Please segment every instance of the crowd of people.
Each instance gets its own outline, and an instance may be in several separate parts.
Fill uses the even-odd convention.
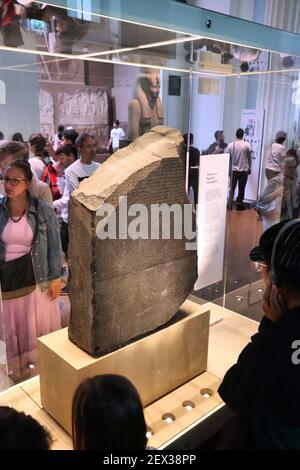
[[[300,176],[299,157],[300,149],[290,148],[288,151],[284,145],[288,134],[281,130],[276,133],[275,140],[267,149],[265,157],[265,173],[267,184],[258,199],[257,209],[262,225],[263,231],[282,220],[290,218],[298,218],[300,214]],[[200,159],[201,155],[212,155],[230,153],[229,174],[230,188],[228,198],[228,209],[243,210],[247,208],[245,201],[245,191],[248,179],[251,174],[253,149],[250,144],[244,140],[244,130],[240,128],[236,131],[235,140],[227,145],[223,130],[217,130],[214,135],[215,141],[205,150],[201,153],[194,145],[194,137],[192,133],[184,135],[185,146],[189,148],[189,166],[188,189],[192,188],[194,203],[198,203],[198,180]],[[234,202],[234,194],[238,184],[238,194]]]

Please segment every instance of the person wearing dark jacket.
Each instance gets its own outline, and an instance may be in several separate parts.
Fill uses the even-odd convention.
[[[214,132],[215,141],[208,148],[207,150],[202,153],[206,155],[217,154],[223,154],[228,145],[225,141],[225,138],[223,130],[218,130]]]
[[[237,413],[240,419],[240,429],[239,436],[246,436],[246,448],[267,449],[300,449],[300,273],[300,220],[285,220],[266,230],[260,238],[259,245],[251,251],[250,258],[261,272],[266,285],[263,297],[263,306],[264,316],[255,335],[241,353],[236,364],[228,370],[219,388],[218,393],[227,405]]]
[[[198,190],[199,168],[200,150],[193,146],[194,142],[194,135],[190,132],[189,139],[189,170],[188,187],[188,191],[192,187],[194,195],[194,204],[197,205],[198,201]],[[186,150],[187,154],[188,142],[188,134],[184,134],[183,136]]]

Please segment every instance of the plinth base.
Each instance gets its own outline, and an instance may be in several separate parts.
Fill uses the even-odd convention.
[[[209,321],[210,311],[203,312],[203,307],[188,300],[182,306],[180,310],[186,317],[172,325],[100,358],[93,358],[78,348],[68,339],[67,328],[55,332],[38,339],[41,394],[42,405],[53,418],[71,435],[71,416],[72,398],[77,387],[83,379],[100,374],[111,373],[123,375],[133,382],[139,392],[143,405],[146,406],[205,371],[207,367]]]

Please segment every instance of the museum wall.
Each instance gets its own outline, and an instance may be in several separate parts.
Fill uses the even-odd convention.
[[[36,72],[36,55],[2,51],[0,58],[0,80],[4,82],[2,85],[5,90],[5,103],[0,103],[0,129],[4,134],[5,138],[10,138],[14,132],[22,132],[26,139],[33,132],[39,129],[39,113],[38,90],[38,84]]]
[[[191,131],[194,135],[195,145],[200,151],[206,149],[214,140],[214,133],[216,130],[223,129],[224,92],[225,78],[210,78],[201,76],[195,76],[193,80],[193,96],[191,110]],[[226,137],[228,135],[225,130]]]
[[[188,73],[162,71],[161,76],[161,96],[164,108],[164,121],[166,125],[179,129],[183,134],[188,131],[189,119],[190,95],[190,82]],[[180,88],[178,91],[179,95],[173,94],[169,87],[169,82],[174,76],[179,78],[180,84]]]
[[[113,70],[113,87],[111,91],[112,101],[112,107],[113,115],[114,119],[118,119],[120,121],[120,125],[124,130],[127,135],[128,129],[128,108],[129,104],[133,97],[133,92],[136,80],[136,78],[139,73],[139,67],[132,67],[124,65],[115,64]]]

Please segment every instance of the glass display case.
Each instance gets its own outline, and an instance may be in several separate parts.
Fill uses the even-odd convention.
[[[26,142],[31,133],[42,132],[51,140],[59,124],[94,134],[97,141],[97,161],[104,162],[110,158],[107,147],[113,120],[117,118],[125,132],[124,146],[136,138],[129,118],[132,100],[140,79],[146,81],[162,104],[160,110],[162,123],[187,135],[187,146],[194,145],[200,152],[197,219],[202,223],[198,230],[198,262],[199,278],[189,299],[211,313],[210,343],[208,357],[208,371],[220,379],[255,329],[262,315],[260,306],[263,290],[262,278],[250,265],[249,252],[257,243],[262,231],[262,221],[254,208],[267,183],[265,172],[268,151],[278,131],[286,131],[285,148],[297,150],[300,145],[300,49],[299,35],[224,15],[170,0],[134,1],[58,0],[54,2],[35,2],[25,7],[16,4],[13,17],[0,31],[0,129],[7,140],[16,132],[21,132]],[[241,212],[229,199],[232,180],[230,157],[224,167],[228,144],[233,143],[238,127],[244,130],[244,138],[251,146],[252,169],[247,181]],[[176,436],[181,438],[187,429],[195,431],[195,423],[202,423],[206,412],[211,417],[212,409],[219,410],[223,405],[215,398],[210,410],[201,402],[202,414],[181,429],[177,428],[162,441],[157,441],[159,446],[175,445]],[[6,357],[5,331],[1,331],[1,386],[3,390],[13,383]],[[223,188],[216,186],[211,200],[207,202],[208,193],[200,179],[219,171]],[[63,327],[67,327],[70,307],[66,296],[59,299]],[[186,187],[191,202],[195,201],[194,189],[189,183],[190,149],[186,159]],[[222,354],[218,339],[229,352],[220,370],[218,363]],[[38,374],[38,365],[28,363],[27,377]],[[215,194],[221,190],[226,196],[215,202]],[[236,332],[232,337],[225,334],[236,326]],[[204,401],[211,393],[204,391],[202,395]],[[213,152],[209,152],[210,145],[215,143]],[[25,377],[12,377],[18,382]],[[200,383],[201,391],[208,388]],[[236,345],[231,351],[230,341]],[[153,422],[150,431],[155,434]],[[220,133],[224,136],[220,145]]]

